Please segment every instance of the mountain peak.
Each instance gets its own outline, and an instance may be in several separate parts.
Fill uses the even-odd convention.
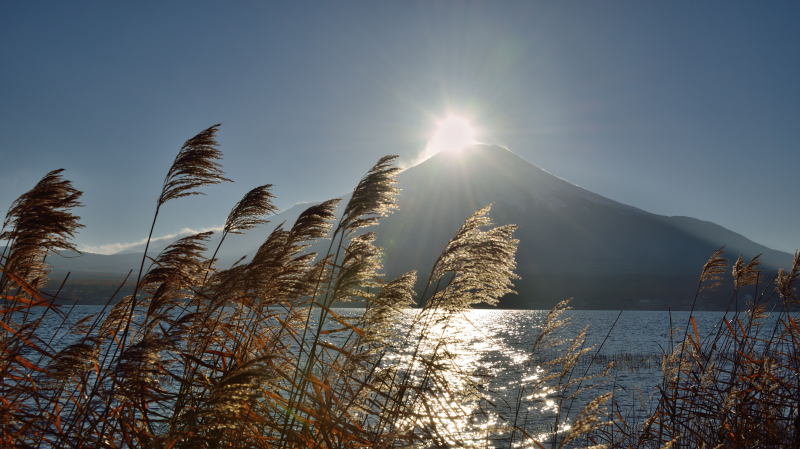
[[[532,167],[536,167],[506,147],[493,144],[481,143],[477,143],[464,148],[459,151],[445,152],[440,152],[418,165],[429,164],[436,164],[461,165],[485,162],[490,160],[496,165],[513,163],[526,165]]]

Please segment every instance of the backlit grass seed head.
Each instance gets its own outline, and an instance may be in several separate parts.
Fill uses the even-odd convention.
[[[301,213],[290,230],[285,230],[282,225],[277,226],[258,249],[247,267],[241,280],[248,288],[257,293],[263,298],[278,298],[283,299],[302,296],[309,293],[313,288],[311,271],[318,274],[318,268],[325,268],[314,264],[315,254],[306,250],[312,241],[326,237],[336,216],[334,212],[339,199],[333,199],[310,207]]]
[[[75,245],[69,241],[82,226],[79,222],[80,217],[71,213],[70,209],[80,206],[79,199],[83,193],[73,187],[71,182],[62,178],[63,168],[48,173],[31,189],[16,199],[6,214],[0,238],[9,242],[10,249],[4,265],[4,271],[15,274],[28,283],[35,283],[34,287],[38,288],[44,285],[48,269],[43,261],[48,251],[70,250],[76,251]]]
[[[203,194],[197,188],[207,185],[230,181],[230,179],[226,178],[219,162],[223,154],[217,147],[216,134],[221,124],[216,124],[202,131],[185,142],[179,151],[166,175],[158,202],[159,206],[172,199],[193,195]]]
[[[168,313],[177,306],[182,297],[186,297],[189,290],[201,284],[201,280],[206,267],[206,260],[203,253],[206,249],[205,243],[213,233],[209,231],[184,237],[174,242],[162,251],[153,262],[155,266],[142,278],[141,287],[143,291],[150,294],[147,315],[151,325],[155,325],[160,320],[166,318]]]
[[[362,326],[368,343],[374,342],[390,344],[391,338],[393,337],[392,326],[399,322],[404,309],[414,306],[414,287],[417,277],[416,270],[406,273],[384,285],[380,290],[367,304],[362,320]]]
[[[396,199],[399,190],[396,186],[396,176],[401,170],[393,165],[398,156],[390,155],[381,158],[359,182],[345,208],[339,227],[349,233],[361,228],[376,225],[381,217],[386,216],[397,208]]]
[[[512,225],[500,226],[486,230],[480,229],[493,224],[488,215],[491,204],[477,211],[468,218],[447,246],[437,261],[433,271],[433,278],[437,281],[442,281],[448,276],[452,276],[441,295],[437,295],[434,299],[443,310],[460,310],[479,303],[495,305],[500,297],[513,292],[513,281],[518,278],[514,271],[516,267],[515,259],[518,242],[513,236],[516,227]]]
[[[276,213],[278,209],[272,202],[274,196],[271,192],[272,184],[267,184],[255,188],[246,193],[244,197],[234,206],[227,218],[223,231],[225,233],[239,234],[246,230],[251,229],[268,221],[263,216]]]
[[[578,438],[587,434],[609,423],[603,421],[603,414],[601,410],[602,406],[611,399],[613,395],[609,392],[601,395],[590,401],[577,416],[563,441],[562,440],[559,447],[571,447],[567,445]]]
[[[380,251],[374,244],[376,235],[370,232],[354,237],[345,249],[345,254],[338,275],[335,290],[335,301],[363,300],[373,297],[369,290],[379,287],[377,280],[379,276],[378,271],[381,267],[379,255]]]
[[[252,260],[247,266],[243,279],[248,291],[257,295],[264,300],[281,299],[294,296],[298,281],[305,278],[305,275],[311,267],[314,258],[313,254],[301,252],[307,247],[305,243],[294,243],[291,239],[291,231],[287,231],[278,226],[258,249]]]
[[[205,244],[214,232],[208,231],[187,236],[180,239],[167,246],[154,260],[155,267],[149,271],[142,279],[142,285],[146,287],[167,284],[174,289],[188,288],[198,281],[204,267],[205,258],[203,252],[207,249]]]
[[[331,199],[310,207],[303,211],[296,220],[290,231],[290,239],[293,244],[298,244],[323,238],[328,234],[336,217],[335,211],[337,204],[341,201],[338,199]]]
[[[140,398],[150,398],[163,393],[160,381],[167,373],[160,353],[169,348],[169,342],[163,339],[147,337],[126,348],[122,353],[115,367],[114,374],[118,380],[119,392],[123,397],[132,402]]]
[[[758,268],[760,255],[757,255],[750,260],[746,265],[741,257],[737,258],[732,268],[732,274],[734,281],[735,288],[740,288],[746,286],[754,285],[758,282],[760,271]]]
[[[130,295],[126,295],[113,305],[110,310],[101,323],[99,330],[100,336],[104,337],[114,336],[125,327],[125,322],[131,312],[131,308],[133,304],[133,297]]]
[[[722,256],[722,249],[718,249],[711,255],[704,265],[702,270],[700,279],[701,285],[701,290],[712,289],[720,285],[723,273],[727,270],[727,261]]]

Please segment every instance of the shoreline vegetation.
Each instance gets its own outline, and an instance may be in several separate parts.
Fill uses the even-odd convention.
[[[341,216],[335,216],[336,199],[311,206],[290,226],[277,226],[251,258],[224,269],[214,261],[227,236],[251,230],[276,211],[270,185],[254,187],[232,209],[210,258],[205,256],[210,231],[181,238],[156,255],[144,254],[138,270],[127,275],[134,285],[131,295],[110,297],[99,313],[70,321],[71,305],[55,303],[68,275],[52,295],[42,290],[48,281],[47,254],[77,249],[70,240],[81,226],[72,210],[80,205],[80,192],[55,169],[13,203],[6,216],[0,238],[8,243],[0,256],[0,446],[11,448],[257,448],[520,447],[701,448],[800,447],[800,324],[796,315],[800,252],[795,254],[793,264],[764,286],[757,258],[728,264],[717,251],[702,268],[691,310],[702,306],[702,293],[717,286],[729,271],[735,284],[728,311],[711,337],[701,338],[693,316],[685,323],[669,323],[674,337],[660,360],[662,376],[655,404],[645,416],[632,417],[615,399],[613,388],[597,389],[598,379],[615,372],[614,361],[586,343],[586,330],[564,339],[556,334],[565,324],[568,300],[552,308],[530,351],[530,375],[518,380],[511,415],[492,413],[492,404],[481,389],[478,376],[457,366],[450,350],[454,317],[478,304],[493,305],[514,288],[517,244],[513,225],[494,225],[487,205],[465,219],[428,273],[409,272],[388,281],[381,273],[382,253],[369,229],[396,208],[395,156],[382,157],[357,184]],[[186,140],[164,178],[148,235],[152,236],[161,208],[174,199],[202,193],[202,187],[228,181],[221,168],[215,125]],[[531,404],[544,400],[541,390],[557,405],[555,418],[543,433],[528,415]],[[364,313],[353,318],[338,315],[332,305],[354,301],[364,303]],[[75,340],[66,347],[48,337],[67,330]],[[401,315],[413,307],[413,317],[408,328],[397,328]],[[317,255],[308,251],[313,242],[326,241],[328,250]],[[630,354],[628,364],[653,363],[649,359]],[[754,299],[746,308],[738,303],[745,295]],[[53,320],[59,324],[55,332],[43,328]],[[424,287],[419,295],[415,290],[418,277]]]

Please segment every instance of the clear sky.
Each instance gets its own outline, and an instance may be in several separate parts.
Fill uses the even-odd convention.
[[[144,238],[163,176],[181,143],[200,129],[222,121],[221,141],[227,175],[238,182],[207,189],[208,196],[170,202],[155,234],[218,226],[241,193],[258,184],[273,183],[281,208],[300,201],[319,200],[345,192],[380,155],[394,153],[411,162],[425,146],[435,119],[449,111],[469,116],[481,130],[481,141],[503,144],[535,164],[597,193],[656,213],[692,216],[721,224],[766,245],[789,252],[800,246],[800,205],[797,179],[800,161],[800,2],[675,1],[671,2],[407,2],[212,2],[2,1],[0,9],[0,206],[3,210],[48,170],[63,167],[79,189],[84,190],[83,229],[77,242],[88,247]]]

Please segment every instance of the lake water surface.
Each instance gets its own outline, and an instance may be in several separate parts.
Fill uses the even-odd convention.
[[[617,367],[607,376],[580,385],[592,387],[573,399],[559,396],[555,385],[544,386],[536,382],[544,374],[547,360],[558,355],[557,351],[542,347],[532,354],[532,346],[541,333],[548,311],[534,310],[472,310],[454,317],[446,330],[454,343],[449,351],[454,368],[473,377],[484,397],[472,405],[470,420],[456,425],[473,428],[484,428],[488,434],[494,423],[515,421],[540,435],[546,435],[556,421],[566,423],[588,401],[602,392],[613,391],[615,403],[624,405],[627,413],[644,416],[654,405],[661,380],[661,359],[682,336],[689,316],[688,312],[640,311],[604,311],[572,310],[564,313],[569,322],[557,331],[557,336],[567,341],[573,338],[583,329],[587,329],[586,342],[582,347],[592,347],[570,377],[600,372],[607,362],[614,361]],[[694,314],[701,337],[714,334],[723,317],[723,312],[703,312]],[[87,315],[100,312],[100,306],[76,306],[68,321],[75,321]],[[336,309],[337,314],[353,317],[363,313],[363,309]],[[55,335],[54,348],[68,344],[67,336]],[[60,325],[54,314],[52,321],[44,330],[52,331]],[[488,446],[508,447],[508,442],[495,441]],[[489,439],[508,438],[508,434],[496,433]],[[674,330],[674,341],[670,343],[670,322]],[[409,310],[407,314],[409,319],[417,312]]]

